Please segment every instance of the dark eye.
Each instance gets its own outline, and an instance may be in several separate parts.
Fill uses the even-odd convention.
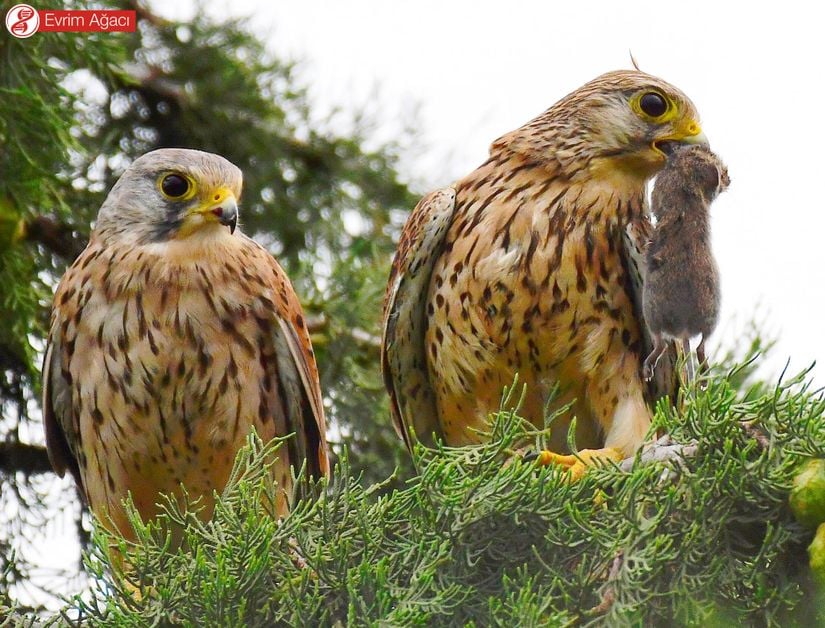
[[[170,198],[178,198],[185,195],[189,190],[189,182],[185,177],[175,174],[171,174],[164,177],[161,183],[161,189],[166,196]]]
[[[649,116],[656,118],[664,114],[667,110],[667,104],[664,98],[656,92],[650,92],[643,95],[639,101],[639,105],[642,111]]]

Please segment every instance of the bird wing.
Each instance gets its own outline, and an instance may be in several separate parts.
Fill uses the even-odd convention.
[[[643,314],[642,296],[646,270],[645,253],[653,227],[644,211],[640,218],[630,223],[625,230],[623,243],[624,265],[628,274],[628,289],[632,300],[635,317],[639,322],[642,342],[640,358],[640,365],[653,349],[653,339]],[[676,366],[678,355],[676,347],[672,344],[659,361],[653,377],[647,384],[644,391],[646,402],[653,408],[657,400],[663,397],[670,397],[675,400],[678,389],[678,376]]]
[[[329,461],[325,431],[326,427],[317,369],[310,367],[305,349],[309,337],[301,338],[293,326],[283,318],[279,318],[279,327],[275,335],[275,344],[279,374],[290,382],[294,381],[298,383],[296,394],[290,395],[286,405],[289,415],[289,422],[293,427],[300,426],[295,432],[306,458],[309,474],[315,478],[329,474]],[[300,464],[302,458],[296,458],[295,463]]]
[[[84,493],[78,462],[72,447],[69,436],[77,434],[75,417],[72,412],[72,395],[71,386],[64,374],[62,366],[62,355],[60,325],[55,323],[52,327],[47,342],[42,369],[42,405],[48,457],[53,467],[61,478],[67,470],[72,474],[83,495]]]
[[[308,475],[316,478],[329,474],[329,459],[326,438],[326,425],[318,372],[312,347],[300,303],[286,275],[272,256],[261,247],[261,251],[266,255],[274,275],[273,280],[274,294],[281,299],[273,314],[278,324],[271,329],[277,370],[275,393],[279,395],[286,417],[287,433],[295,434],[288,444],[290,450],[290,461],[297,469],[306,460]]]
[[[425,342],[427,319],[426,307],[433,268],[440,255],[455,209],[455,189],[445,188],[433,192],[422,198],[411,213],[403,229],[392,268],[385,301],[381,364],[385,384],[391,399],[391,409],[396,430],[409,448],[413,446],[413,430],[415,438],[430,443],[434,434],[440,433],[434,392],[429,380]]]

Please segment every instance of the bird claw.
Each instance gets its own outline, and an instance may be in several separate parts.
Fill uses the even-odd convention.
[[[543,451],[539,450],[532,450],[527,451],[518,451],[521,455],[523,460],[527,462],[538,461]]]
[[[581,450],[575,454],[564,455],[546,450],[539,451],[536,458],[538,464],[543,466],[552,464],[564,467],[571,481],[577,481],[585,474],[588,468],[604,463],[609,460],[619,462],[624,458],[618,450],[611,448]]]
[[[697,454],[699,447],[697,441],[691,441],[687,443],[674,443],[669,435],[666,434],[653,443],[650,443],[644,447],[638,457],[642,464],[647,464],[653,462],[672,462],[678,466],[682,466],[685,460],[694,456]],[[635,455],[621,461],[619,466],[621,470],[628,472],[631,471],[637,460],[637,456]]]

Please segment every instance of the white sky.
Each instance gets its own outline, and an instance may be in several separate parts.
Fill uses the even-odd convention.
[[[253,28],[276,52],[300,58],[300,77],[309,84],[312,99],[323,108],[369,105],[392,130],[392,121],[419,104],[420,131],[428,151],[403,163],[407,172],[426,192],[470,171],[484,160],[490,141],[532,118],[565,94],[604,71],[629,67],[629,48],[644,70],[662,77],[684,90],[697,105],[712,146],[728,163],[733,185],[713,207],[714,246],[723,279],[723,319],[717,339],[731,320],[747,321],[759,310],[768,314],[768,328],[781,336],[773,365],[793,356],[792,366],[800,368],[825,353],[825,326],[820,324],[825,297],[819,284],[825,261],[825,205],[819,191],[825,130],[819,112],[824,100],[822,74],[825,44],[816,3],[782,2],[762,10],[759,3],[689,2],[593,2],[499,2],[463,0],[417,0],[413,2],[378,0],[327,1],[207,0],[206,6],[211,15],[251,16]]]

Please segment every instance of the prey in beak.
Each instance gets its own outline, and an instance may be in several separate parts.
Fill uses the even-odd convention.
[[[698,123],[692,120],[688,120],[676,126],[672,134],[670,134],[655,140],[652,145],[655,150],[666,157],[673,154],[681,145],[702,145],[708,147],[709,141]]]

